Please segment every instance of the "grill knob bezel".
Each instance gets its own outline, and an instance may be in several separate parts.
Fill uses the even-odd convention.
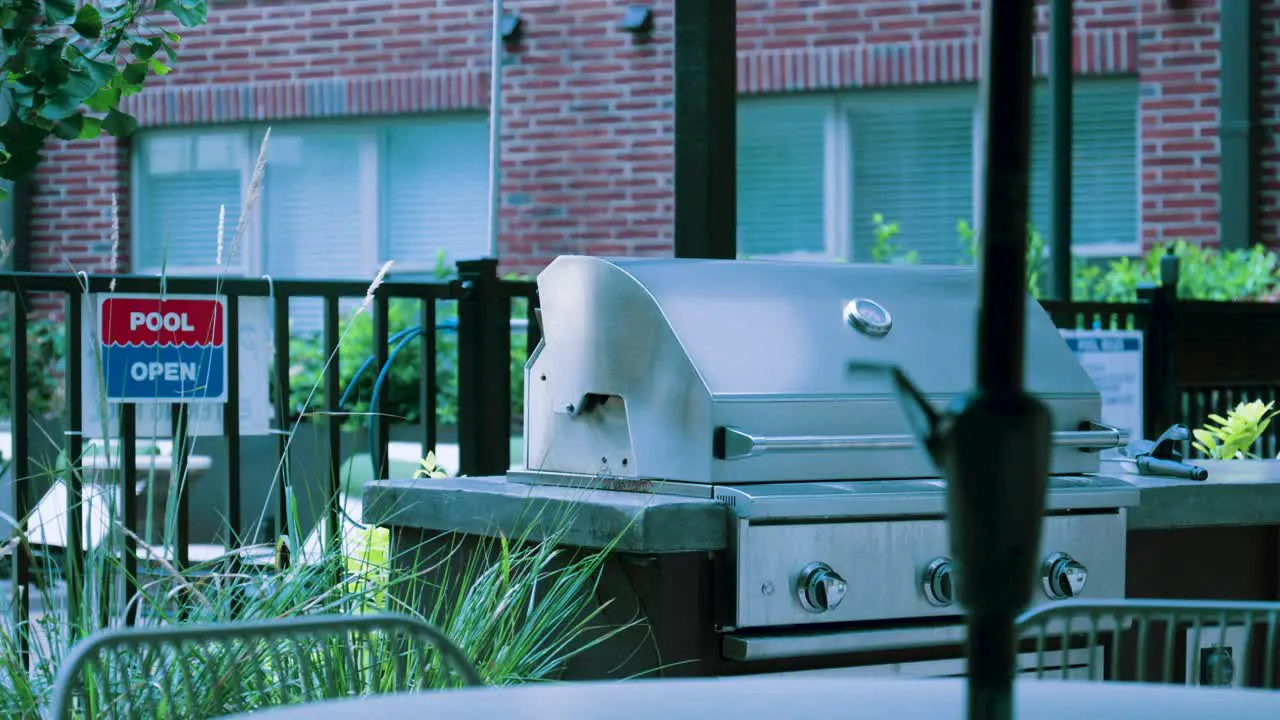
[[[1083,594],[1088,582],[1088,569],[1085,565],[1066,553],[1056,552],[1046,557],[1042,565],[1042,587],[1046,596],[1053,600],[1062,600],[1078,598]],[[1073,575],[1079,577],[1079,587],[1073,589],[1071,579]]]
[[[799,602],[806,611],[817,614],[833,611],[842,603],[848,590],[847,582],[828,563],[814,562],[803,567],[797,579],[795,590]]]
[[[929,563],[922,574],[921,586],[924,597],[930,605],[941,608],[953,606],[955,602],[955,583],[954,562],[948,557],[939,557]]]

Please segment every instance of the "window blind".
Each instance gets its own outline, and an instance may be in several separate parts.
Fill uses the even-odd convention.
[[[828,255],[824,216],[824,197],[826,156],[826,127],[835,102],[828,96],[801,95],[750,98],[740,101],[737,111],[736,163],[737,167],[737,246],[739,256]]]
[[[444,251],[448,262],[485,256],[488,252],[489,167],[487,115],[469,113],[428,118],[412,124],[393,124],[386,128],[383,159],[383,197],[386,254],[399,268],[434,269],[438,252]]]
[[[338,130],[273,130],[269,146],[262,199],[263,243],[266,272],[277,278],[338,279],[373,279],[364,232],[376,221],[366,203],[361,203],[362,189],[362,146],[373,146],[358,132]],[[290,321],[295,331],[319,331],[323,326],[323,304],[317,300],[302,299],[290,301]]]
[[[225,245],[230,246],[239,217],[244,179],[246,133],[166,133],[142,138],[140,143],[138,200],[140,231],[144,239],[135,251],[140,271],[153,273],[161,270],[212,269],[217,268],[217,229],[220,204],[225,206]]]
[[[1073,85],[1072,212],[1072,247],[1104,245],[1139,246],[1138,83],[1134,77],[1076,79]],[[1047,83],[1039,82],[1033,90],[1033,139],[1030,223],[1051,245],[1049,212],[1050,158],[1051,151],[1049,94]]]
[[[872,217],[881,213],[886,222],[897,223],[901,232],[892,240],[903,250],[916,250],[922,264],[956,264],[965,257],[957,230],[959,220],[971,221],[974,207],[974,117],[977,94],[973,89],[932,88],[889,91],[851,95],[847,104],[852,150],[852,204],[851,231],[854,260],[869,263],[876,240]]]

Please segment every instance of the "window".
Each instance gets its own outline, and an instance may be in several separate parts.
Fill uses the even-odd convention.
[[[272,126],[261,196],[234,256],[228,255],[228,273],[268,274],[275,278],[370,279],[385,260],[396,260],[396,271],[430,271],[441,250],[452,260],[487,254],[488,172],[487,115],[467,113],[373,122],[280,123]],[[229,253],[266,126],[152,130],[142,133],[134,162],[134,268],[143,273],[212,274],[218,272],[216,234],[220,204],[225,207],[225,246]]]
[[[807,94],[747,98],[740,101],[738,115],[738,231],[740,254],[749,256],[822,257],[868,261],[877,239],[872,217],[878,213],[901,228],[895,244],[918,253],[921,262],[952,264],[965,258],[957,230],[959,220],[973,222],[978,201],[977,162],[981,148],[977,87],[972,85],[862,90],[836,94]],[[1127,78],[1078,78],[1074,84],[1073,247],[1081,255],[1133,253],[1139,248],[1138,87],[1135,79]],[[1034,91],[1030,222],[1042,235],[1048,232],[1049,141],[1047,84],[1040,81]]]

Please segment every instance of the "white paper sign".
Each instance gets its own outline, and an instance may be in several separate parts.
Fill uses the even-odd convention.
[[[239,381],[240,432],[242,436],[267,435],[273,411],[269,401],[269,371],[272,355],[270,305],[267,298],[243,297],[239,299],[238,366],[236,370]],[[83,432],[86,438],[103,438],[98,385],[99,366],[97,327],[98,296],[86,296],[83,310],[82,361]],[[142,440],[168,438],[172,435],[171,413],[169,405],[148,403],[136,405],[137,437]],[[188,404],[191,437],[209,437],[223,435],[222,419],[223,403]],[[118,439],[118,406],[108,407],[111,431],[109,437]]]
[[[1101,393],[1103,423],[1129,432],[1130,440],[1142,438],[1143,428],[1143,333],[1139,331],[1095,330],[1062,330],[1061,334]]]

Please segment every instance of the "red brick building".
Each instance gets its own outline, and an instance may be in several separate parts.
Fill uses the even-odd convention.
[[[216,264],[215,233],[219,205],[226,205],[229,244],[264,130],[272,128],[266,181],[233,265],[251,274],[370,277],[385,258],[405,270],[431,265],[440,249],[455,257],[484,255],[487,248],[487,115],[491,16],[488,0],[210,0],[210,22],[185,36],[176,70],[130,101],[143,129],[127,143],[110,140],[52,144],[35,182],[31,252],[34,268],[102,268],[108,256],[111,197],[119,196],[124,266],[137,271],[209,272]],[[866,257],[874,240],[870,217],[877,212],[902,225],[901,242],[930,261],[951,262],[957,253],[956,222],[973,216],[980,14],[978,0],[739,0],[739,238],[742,253]],[[565,252],[666,254],[672,238],[673,0],[654,2],[656,30],[645,42],[618,28],[628,2],[507,0],[507,10],[524,19],[524,39],[506,54],[503,100],[501,256],[508,269],[533,270]],[[1219,13],[1217,0],[1076,0],[1075,242],[1083,255],[1134,255],[1144,243],[1178,238],[1218,240]],[[1271,177],[1278,158],[1274,132],[1280,113],[1280,3],[1267,1],[1264,20],[1264,169]],[[1042,86],[1036,99],[1034,223],[1046,227],[1047,94]],[[1280,209],[1275,180],[1264,185],[1264,237],[1273,238]],[[1036,45],[1037,72],[1047,70],[1047,34]]]

